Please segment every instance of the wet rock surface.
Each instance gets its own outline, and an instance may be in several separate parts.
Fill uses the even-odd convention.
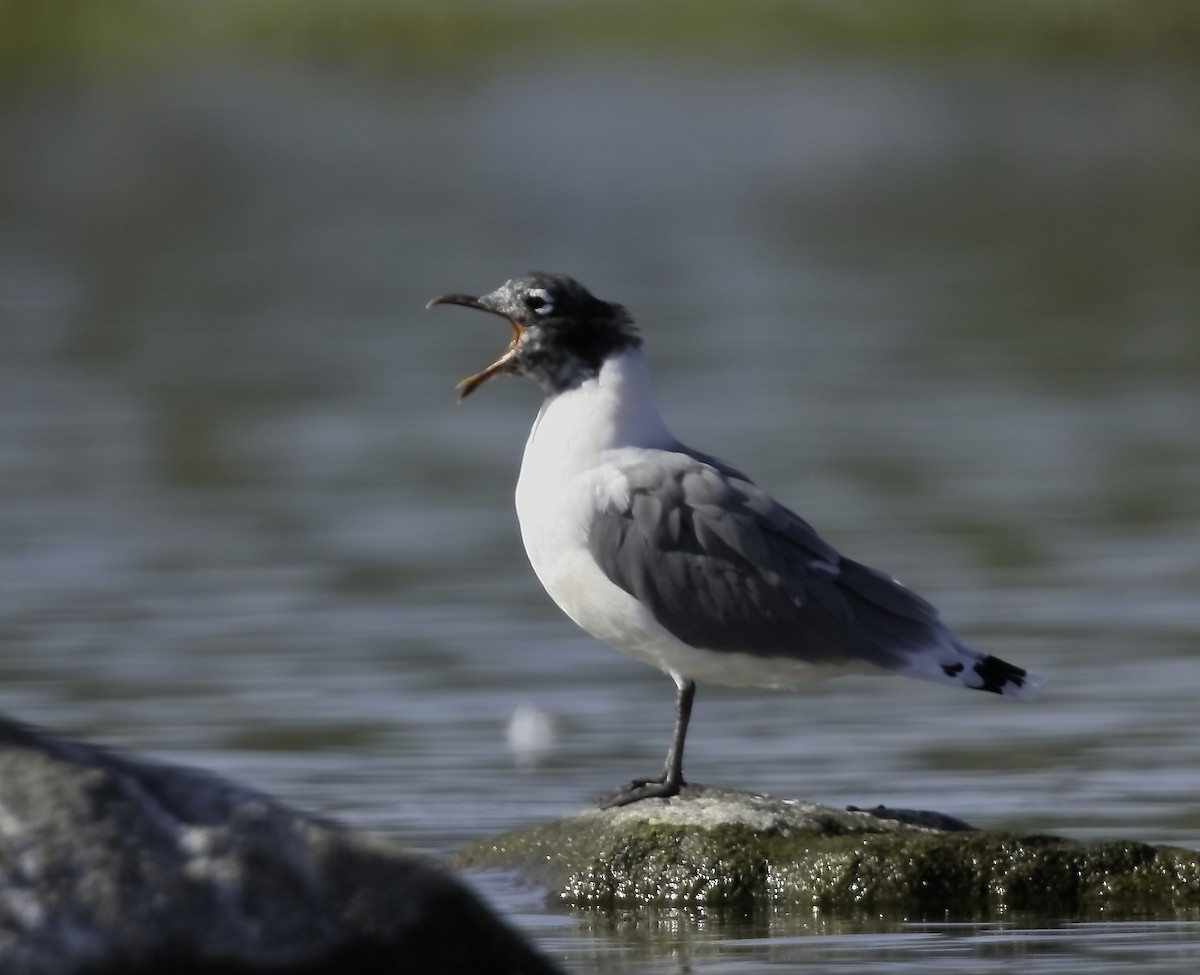
[[[841,810],[797,800],[784,800],[692,785],[672,800],[647,800],[614,810],[589,810],[543,825],[490,838],[461,851],[456,862],[467,867],[513,869],[570,905],[604,907],[685,904],[756,906],[785,904],[838,916],[888,916],[915,919],[988,919],[1010,912],[1030,912],[1047,917],[1166,918],[1200,916],[1200,853],[1127,841],[1079,842],[1051,836],[1022,836],[973,829],[955,818],[916,810]]]
[[[355,832],[291,809],[267,796],[201,771],[155,762],[42,733],[0,717],[0,970],[7,975],[57,975],[63,973],[211,972],[364,973],[428,971],[546,975],[556,971],[446,870],[379,836]]]

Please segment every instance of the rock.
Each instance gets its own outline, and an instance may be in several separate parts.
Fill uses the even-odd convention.
[[[200,771],[146,760],[38,732],[0,717],[0,970],[7,975],[41,975],[156,972],[217,973],[322,973],[447,972],[546,975],[556,971],[447,871],[381,837],[358,833],[295,811],[260,793]]]
[[[880,819],[893,820],[904,824],[944,831],[972,831],[976,828],[955,817],[937,812],[921,810],[898,809],[879,805],[870,809],[864,809],[854,806],[847,806],[849,812],[865,812]]]
[[[455,860],[462,867],[515,869],[571,905],[612,908],[645,905],[785,905],[847,917],[888,916],[913,920],[994,918],[1005,912],[1031,912],[1048,917],[1177,917],[1200,910],[1200,854],[1190,850],[1122,841],[1084,843],[1048,836],[1024,836],[973,830],[954,818],[909,810],[840,810],[796,800],[785,800],[690,785],[676,798],[647,800],[616,809],[585,811],[544,825],[491,838],[462,850]]]

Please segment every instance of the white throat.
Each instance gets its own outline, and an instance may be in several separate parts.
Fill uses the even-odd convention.
[[[586,536],[598,505],[603,505],[612,491],[624,490],[619,464],[640,449],[658,447],[673,449],[676,444],[654,403],[647,366],[639,350],[630,349],[607,359],[598,375],[571,389],[546,398],[529,434],[516,490],[516,507],[525,546],[535,572],[559,605],[563,605],[555,581],[575,559],[597,571],[586,554]]]
[[[599,462],[604,451],[625,447],[671,447],[677,442],[666,427],[653,396],[652,385],[645,359],[639,349],[629,349],[605,360],[598,376],[564,392],[547,396],[535,420],[526,447],[522,468],[523,479],[531,465],[546,474],[552,471],[577,471],[591,467]]]

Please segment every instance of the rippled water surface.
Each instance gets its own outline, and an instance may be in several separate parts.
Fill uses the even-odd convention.
[[[362,80],[245,68],[7,91],[0,109],[0,709],[23,719],[229,773],[294,802],[444,853],[468,838],[562,814],[662,762],[672,717],[671,682],[580,634],[542,594],[522,555],[510,494],[538,392],[521,381],[494,381],[459,408],[452,385],[504,347],[502,323],[421,305],[437,291],[486,291],[527,268],[568,271],[639,318],[665,412],[681,437],[742,467],[852,556],[887,569],[936,602],[968,639],[1044,675],[1044,697],[1032,706],[900,680],[848,678],[795,694],[701,688],[689,742],[689,778],[825,802],[936,808],[980,825],[1200,845],[1200,80],[1169,72],[815,64],[735,72],[577,66],[459,78]],[[573,970],[730,973],[803,966],[838,972],[1193,970],[1200,934],[1190,923],[891,925],[874,932],[813,918],[738,919],[685,910],[606,917],[562,914],[503,878],[477,878],[488,896]],[[544,726],[543,750],[515,753],[506,734],[518,706]]]

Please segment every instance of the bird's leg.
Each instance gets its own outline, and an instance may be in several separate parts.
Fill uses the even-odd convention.
[[[676,705],[676,719],[672,741],[667,754],[661,776],[657,779],[648,781],[666,784],[674,784],[674,791],[669,794],[676,794],[684,783],[682,771],[684,744],[695,694],[695,681],[685,680],[679,684]]]
[[[677,795],[684,784],[682,769],[684,744],[695,693],[695,684],[693,680],[677,678],[678,687],[676,720],[672,742],[668,751],[662,774],[656,779],[636,779],[627,787],[605,798],[601,803],[601,808],[614,808],[647,798],[665,798]]]

